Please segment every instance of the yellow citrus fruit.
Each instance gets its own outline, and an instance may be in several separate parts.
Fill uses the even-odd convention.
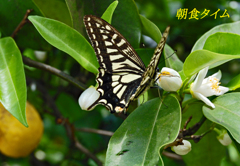
[[[1,103],[0,104],[0,152],[7,156],[15,158],[28,156],[37,146],[40,140],[43,133],[43,123],[40,117],[40,116],[36,110],[31,104],[27,102],[26,107],[26,113],[27,121],[29,126],[28,128],[23,125],[5,109]]]

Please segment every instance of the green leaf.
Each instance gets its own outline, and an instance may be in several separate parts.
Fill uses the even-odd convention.
[[[235,77],[226,85],[229,89],[230,90],[235,90],[239,88],[240,88],[240,74]]]
[[[221,96],[216,98],[213,102],[216,108],[214,109],[212,109],[206,106],[203,107],[203,112],[206,117],[210,120],[216,123],[221,125],[227,129],[231,134],[235,140],[239,143],[240,143],[240,124],[239,126],[240,118],[240,111],[239,113],[240,104],[239,100],[240,96],[240,92],[235,92],[237,93],[233,93],[225,94]]]
[[[156,43],[159,43],[162,36],[161,32],[160,31],[156,25],[145,17],[141,15],[139,15],[141,20],[142,26],[142,33],[147,36],[151,37]]]
[[[64,0],[50,0],[52,1],[46,0],[33,0],[33,1],[45,17],[60,21],[72,27],[72,24],[69,12],[66,4]],[[54,7],[54,10],[48,10],[53,7]]]
[[[236,55],[224,54],[217,53],[206,50],[198,50],[193,52],[186,58],[186,59],[183,66],[183,70],[185,75],[187,76],[191,76],[199,71],[204,68],[208,66],[211,68],[218,66],[226,62],[231,60],[240,58],[240,55]]]
[[[210,30],[203,35],[195,44],[191,51],[191,52],[195,52],[194,51],[203,49],[205,42],[208,38],[211,35],[217,32],[226,32],[235,33],[240,35],[240,28],[239,30],[240,25],[240,21],[237,22],[231,23],[229,23],[223,24],[215,27]]]
[[[16,44],[12,38],[11,37],[8,37],[0,39],[0,79],[1,77],[0,86],[0,100],[4,107],[26,127],[28,126],[26,118],[25,107],[26,109],[26,84],[25,75],[23,67],[22,57],[20,52]]]
[[[240,43],[240,35],[229,33],[228,33],[219,32],[209,36],[207,40],[206,39],[205,44],[203,48],[205,50],[198,50],[191,53],[187,58],[184,64],[184,71],[185,75],[190,76],[196,73],[200,70],[208,66],[211,68],[218,66],[231,60],[240,58],[240,49],[237,44],[234,43]]]
[[[83,13],[84,9],[83,5],[83,1],[75,0],[65,0],[65,1],[67,5],[71,20],[72,24],[74,29],[78,31],[79,33],[84,34],[85,30],[84,28],[83,21],[82,22],[84,14]]]
[[[198,166],[202,166],[204,160],[204,165],[210,166],[210,165],[214,166],[219,164],[221,160],[225,155],[226,149],[226,147],[222,146],[217,139],[217,135],[216,132],[211,132],[207,134],[197,143],[195,143],[191,140],[190,140],[192,147],[190,152],[186,155],[182,156],[183,160],[186,164],[187,165],[192,166],[190,165]],[[182,128],[190,116],[192,116],[192,118],[188,125],[187,129],[198,123],[203,116],[202,109],[204,103],[198,101],[188,105],[188,109],[183,113],[182,118],[182,125],[181,123]],[[212,121],[206,120],[196,133],[193,135],[200,135],[208,131],[212,125]]]
[[[172,96],[167,96],[163,101],[164,104],[162,104],[161,99],[157,98],[151,100],[138,107],[135,111],[133,111],[114,134],[111,138],[108,147],[106,161],[106,166],[111,165],[157,165],[159,158],[159,152],[160,148],[169,143],[173,142],[176,138],[178,134],[181,121],[181,115],[180,106],[176,98]],[[169,107],[165,106],[169,104]]]
[[[222,54],[239,55],[240,55],[240,47],[235,43],[240,43],[240,35],[231,33],[229,33],[218,32],[214,34],[209,36],[209,37],[206,41],[204,46],[203,49],[218,53]]]
[[[64,24],[55,20],[50,19],[37,16],[28,16],[29,19],[33,24],[39,32],[49,43],[72,56],[80,64],[87,70],[95,74],[97,74],[99,65],[97,61],[96,56],[92,47],[87,41],[84,37],[75,30]]]
[[[144,103],[148,101],[148,92],[146,91],[145,93],[141,95],[138,99],[138,103],[139,105]]]
[[[107,9],[103,14],[101,18],[108,22],[110,25],[111,23],[112,17],[115,10],[118,4],[118,1],[117,0],[113,2],[112,2]]]

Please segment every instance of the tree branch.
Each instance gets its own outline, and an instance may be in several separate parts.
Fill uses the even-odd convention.
[[[81,151],[92,159],[96,162],[98,166],[102,166],[103,165],[101,161],[95,156],[87,149],[75,138],[75,146]]]
[[[29,65],[27,66],[33,67],[46,71],[55,75],[71,83],[81,89],[84,90],[86,89],[86,86],[82,83],[78,81],[69,75],[63,72],[62,71],[51,66],[40,62],[35,61],[25,56],[22,56],[24,64]]]
[[[182,157],[181,156],[174,153],[166,152],[168,151],[163,151],[162,154],[167,157],[175,160],[182,160]]]
[[[81,131],[85,132],[94,133],[102,135],[111,136],[115,133],[114,132],[102,130],[87,128],[79,128],[74,130],[79,131]]]
[[[181,138],[188,140],[194,140],[194,142],[199,142],[202,137],[206,134],[209,132],[207,132],[199,136],[195,135],[192,134],[195,134],[197,132],[204,122],[205,122],[206,118],[205,116],[202,117],[200,121],[191,127],[190,126],[187,130],[186,128],[189,122],[191,121],[192,117],[190,116],[188,120],[185,123],[183,130],[180,130],[180,132],[178,136],[178,139],[182,139]]]
[[[12,34],[11,37],[14,38],[19,30],[27,23],[30,21],[26,18],[30,15],[29,14],[34,10],[32,9],[28,9],[25,14],[22,20],[16,28]]]

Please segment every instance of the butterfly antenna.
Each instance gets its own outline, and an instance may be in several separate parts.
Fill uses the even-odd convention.
[[[159,62],[161,63],[173,56],[177,51],[178,50],[174,50],[174,52],[169,56],[163,60]]]
[[[161,101],[167,109],[168,107],[163,101],[161,97],[161,93],[158,87],[158,94]]]

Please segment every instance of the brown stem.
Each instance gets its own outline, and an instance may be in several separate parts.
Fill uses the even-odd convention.
[[[183,138],[187,136],[191,136],[191,135],[195,134],[205,121],[207,119],[205,118],[207,117],[203,116],[200,121],[193,126],[189,128],[186,130],[182,130],[179,134],[178,138]]]
[[[28,65],[28,66],[37,68],[51,73],[71,83],[81,89],[84,90],[86,89],[86,86],[82,83],[78,81],[69,75],[49,65],[39,62],[33,60],[25,56],[22,56],[24,64]]]
[[[187,127],[187,126],[191,120],[192,118],[192,116],[188,117],[190,118],[185,122],[183,129],[186,129]]]
[[[87,128],[78,128],[80,129],[75,129],[76,131],[80,131],[94,133],[102,135],[111,136],[114,134],[113,132],[109,131],[95,129]]]
[[[25,14],[22,20],[16,28],[12,34],[11,37],[14,38],[19,30],[28,22],[30,21],[26,18],[30,15],[29,14],[34,10],[32,9],[28,9]]]
[[[167,148],[172,146],[185,145],[182,143],[183,139],[184,138],[179,138],[181,139],[178,139],[171,143],[165,146],[164,149],[168,149]]]
[[[163,151],[162,154],[167,157],[175,160],[182,160],[182,157],[181,156],[174,153],[166,152],[168,151]]]
[[[103,165],[101,161],[87,149],[75,138],[75,146],[81,151],[96,162],[98,166],[102,166]]]

